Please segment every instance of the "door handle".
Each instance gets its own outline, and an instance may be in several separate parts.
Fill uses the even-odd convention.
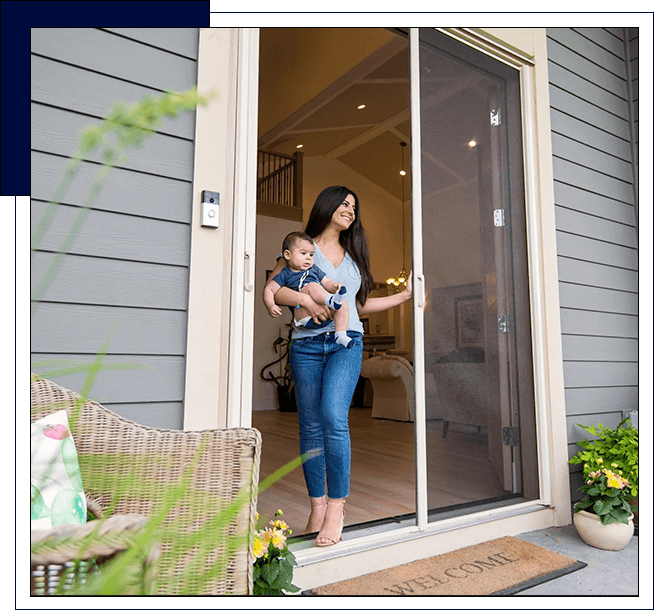
[[[251,292],[254,288],[252,280],[252,259],[249,253],[245,251],[244,258],[245,256],[244,271],[244,290],[247,292]]]
[[[416,290],[417,304],[419,308],[424,308],[425,304],[425,296],[426,292],[425,283],[425,279],[424,275],[420,274],[416,276],[417,283]]]

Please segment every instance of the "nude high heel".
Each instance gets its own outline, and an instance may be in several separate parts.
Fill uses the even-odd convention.
[[[319,498],[310,498],[311,504],[311,511],[308,522],[303,534],[305,534],[319,531],[322,525],[327,507],[327,498],[324,496]]]
[[[316,540],[316,546],[321,547],[325,547],[334,545],[342,539],[342,532],[345,514],[344,508],[345,498],[341,499],[329,499],[328,501],[323,523]]]

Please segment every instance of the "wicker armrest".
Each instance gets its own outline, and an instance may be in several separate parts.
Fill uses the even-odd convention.
[[[88,575],[100,571],[102,566],[132,546],[135,540],[147,522],[147,518],[140,515],[129,514],[127,515],[115,515],[103,520],[95,520],[79,525],[64,525],[48,530],[31,532],[31,595],[42,595],[65,591],[78,583],[83,583]],[[157,545],[150,543],[139,556],[135,562],[136,566],[133,592],[137,594],[151,593],[155,589],[151,567],[158,554]]]

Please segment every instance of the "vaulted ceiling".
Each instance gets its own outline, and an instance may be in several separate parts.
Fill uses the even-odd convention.
[[[323,156],[338,160],[395,196],[401,199],[402,179],[399,173],[402,165],[401,141],[409,143],[409,86],[407,41],[382,29],[348,28],[312,28],[301,33],[312,35],[305,43],[313,46],[315,51],[297,47],[297,42],[286,28],[261,29],[260,128],[267,130],[259,135],[259,147],[287,154],[301,150],[306,157]],[[298,97],[296,88],[316,86],[312,81],[313,71],[324,74],[326,63],[333,66],[328,82],[322,82],[319,89],[298,108],[291,109]],[[406,175],[404,179],[407,199],[410,180],[409,146],[404,149]],[[358,46],[358,62],[351,66],[351,49],[355,42]],[[280,99],[286,95],[288,112],[280,112]],[[267,115],[286,115],[272,125]],[[321,44],[321,38],[330,37],[329,44]],[[275,106],[268,105],[268,98],[275,98]]]
[[[408,40],[401,36],[380,28],[261,28],[260,52],[259,148],[287,154],[300,150],[308,157],[322,156],[338,160],[399,199],[402,195],[402,151],[401,142],[410,143]],[[477,173],[476,163],[466,144],[480,132],[478,113],[466,113],[466,108],[479,105],[479,95],[486,95],[478,88],[477,75],[461,76],[461,66],[457,62],[439,57],[437,74],[432,76],[427,73],[421,75],[423,118],[422,131],[434,142],[426,143],[423,135],[423,163],[428,163],[433,183],[442,188],[469,180]],[[409,199],[410,179],[410,146],[405,149],[405,199]],[[431,109],[429,116],[439,118],[425,123],[425,108]]]

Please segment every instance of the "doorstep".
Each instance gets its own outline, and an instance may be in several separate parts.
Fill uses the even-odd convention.
[[[318,548],[312,540],[292,542],[290,547],[298,563],[294,570],[293,584],[304,590],[374,572],[420,559],[442,554],[504,536],[514,536],[525,532],[553,527],[555,519],[555,510],[534,502],[527,502],[518,505],[483,511],[430,523],[426,529],[420,530],[414,525],[393,524],[345,533],[342,541],[332,547]]]

